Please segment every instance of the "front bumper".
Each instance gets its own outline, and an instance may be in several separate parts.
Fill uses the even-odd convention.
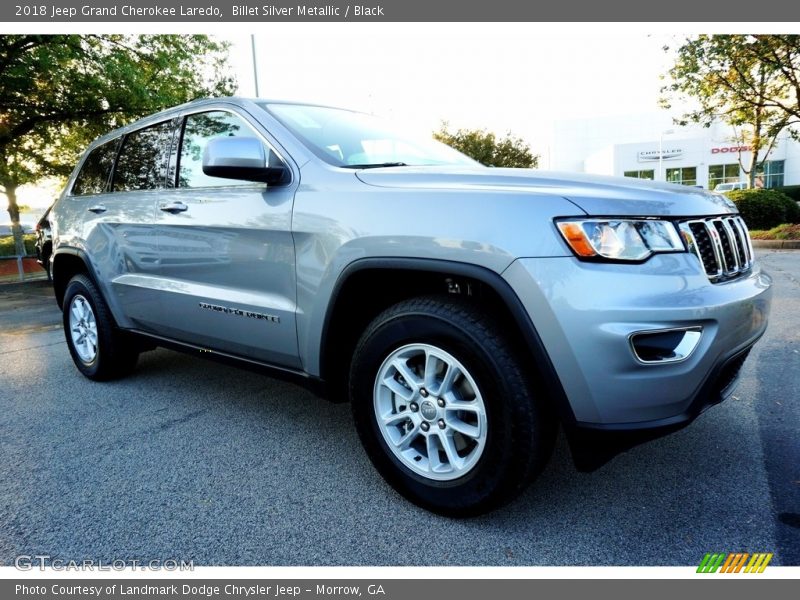
[[[655,256],[643,264],[584,263],[570,257],[517,259],[503,274],[525,307],[550,358],[569,406],[561,408],[570,428],[588,431],[652,432],[656,436],[689,423],[707,407],[720,401],[732,391],[734,379],[749,350],[766,329],[771,297],[771,280],[756,264],[746,276],[725,283],[711,284],[694,254],[664,254]],[[701,326],[703,335],[691,356],[680,362],[642,365],[631,350],[630,337],[633,332]]]

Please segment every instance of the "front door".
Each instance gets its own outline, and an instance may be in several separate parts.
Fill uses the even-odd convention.
[[[290,367],[300,367],[295,322],[296,300],[294,246],[291,231],[291,214],[296,184],[277,186],[206,176],[202,170],[203,151],[209,140],[219,136],[254,136],[266,141],[244,117],[226,109],[189,114],[185,118],[176,155],[177,180],[175,188],[163,194],[155,211],[155,235],[157,242],[162,313],[160,330],[170,338],[233,355]]]

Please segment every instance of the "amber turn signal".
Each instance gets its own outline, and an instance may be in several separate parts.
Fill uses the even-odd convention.
[[[561,233],[572,249],[578,256],[587,257],[597,256],[596,251],[592,248],[580,223],[567,221],[557,223]]]

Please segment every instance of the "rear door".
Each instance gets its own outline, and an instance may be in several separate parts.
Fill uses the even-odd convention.
[[[174,156],[176,175],[175,188],[161,197],[155,213],[162,311],[159,328],[167,337],[238,356],[290,367],[299,367],[295,319],[296,302],[294,246],[291,231],[291,215],[297,176],[289,185],[276,186],[207,176],[202,171],[203,152],[209,140],[221,136],[249,136],[259,138],[268,149],[272,148],[267,138],[248,117],[226,108],[186,114],[182,122]]]
[[[159,321],[160,307],[157,296],[153,291],[158,275],[157,249],[153,229],[155,208],[161,195],[170,184],[168,160],[175,133],[176,121],[169,119],[129,133],[122,140],[112,176],[109,193],[102,200],[98,215],[102,225],[96,229],[105,235],[109,247],[104,278],[111,282],[114,296],[121,306],[125,316],[130,322],[123,325],[152,332]],[[98,239],[96,246],[101,246],[103,241]],[[90,254],[97,256],[96,250]]]
[[[154,212],[158,197],[167,184],[168,159],[175,131],[175,121],[166,120],[119,137],[93,149],[85,160],[73,184],[68,202],[77,222],[64,228],[76,234],[68,245],[82,246],[90,259],[99,284],[120,326],[148,331],[152,330],[160,310],[157,297],[148,291],[157,274],[157,255],[153,230]]]

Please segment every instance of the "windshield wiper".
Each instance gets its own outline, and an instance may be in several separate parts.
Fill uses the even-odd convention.
[[[387,167],[391,167],[410,166],[406,163],[402,162],[386,162],[382,163],[371,163],[348,165],[343,165],[344,168],[361,169],[378,168]]]

